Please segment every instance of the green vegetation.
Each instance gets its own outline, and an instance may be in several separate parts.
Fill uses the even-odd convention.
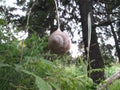
[[[117,80],[107,88],[109,88],[109,90],[120,90],[120,80]]]
[[[95,85],[91,79],[87,76],[87,64],[84,62],[83,61],[81,57],[79,57],[77,63],[69,63],[69,60],[71,60],[71,56],[67,55],[62,56],[54,54],[50,54],[50,52],[44,49],[48,48],[47,47],[47,37],[45,37],[41,38],[34,33],[30,37],[23,41],[18,41],[17,39],[11,40],[5,43],[1,43],[0,46],[0,89],[3,90],[95,90]],[[105,71],[106,73],[107,78],[117,71],[120,70],[120,66],[119,64],[117,65],[112,65],[112,67],[106,67]],[[116,81],[111,85],[109,86],[110,90],[118,90],[120,89],[119,85],[120,81]]]
[[[36,34],[32,34],[31,37],[23,41],[18,41],[17,39],[10,41],[9,41],[6,43],[1,43],[0,46],[0,89],[5,90],[55,90],[91,90],[93,83],[91,79],[87,77],[87,66],[80,58],[79,61],[80,62],[77,66],[73,64],[68,64],[68,60],[72,58],[68,55],[62,56],[57,57],[59,56],[51,54],[47,51],[48,52],[44,51],[47,46],[46,37],[42,38],[39,38]],[[52,61],[46,59],[51,57]]]
[[[115,73],[119,71],[120,71],[120,64],[112,64],[111,67],[106,67],[105,70],[106,76],[107,78],[114,74]],[[120,90],[120,80],[118,80],[114,81],[111,85],[108,86],[109,90]]]
[[[109,66],[105,68],[106,77],[109,77],[113,74],[120,70],[120,64],[112,64],[109,68]]]
[[[73,43],[78,43],[78,47],[83,55],[73,59],[69,53],[60,55],[54,54],[49,50],[48,45],[48,32],[52,33],[55,29],[56,31],[57,24],[55,20],[56,18],[56,12],[55,7],[54,0],[16,0],[16,3],[12,6],[7,7],[6,2],[9,0],[1,0],[0,15],[0,90],[97,90],[100,85],[104,84],[108,85],[106,90],[120,90],[120,80],[113,81],[109,86],[104,80],[108,78],[120,70],[120,44],[119,46],[120,40],[120,24],[119,26],[120,18],[120,9],[119,11],[120,4],[120,0],[107,0],[107,2],[103,0],[97,0],[99,1],[93,0],[58,0],[58,9],[60,13],[61,30],[67,30]],[[30,34],[27,39],[19,40],[16,38],[14,34],[18,35],[18,31],[24,31]],[[27,12],[25,16],[22,16],[18,14],[15,14],[16,10],[19,10]],[[79,39],[74,41],[74,40],[79,35]],[[111,41],[111,38],[115,39],[109,43],[105,43]],[[87,15],[90,11],[92,14]],[[117,56],[118,60],[115,60]],[[113,45],[113,42],[116,43]],[[15,4],[17,7],[14,6]]]

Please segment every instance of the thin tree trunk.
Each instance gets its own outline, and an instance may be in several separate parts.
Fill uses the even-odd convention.
[[[92,30],[92,34],[91,37],[92,35],[91,39],[90,54],[90,68],[94,70],[90,73],[90,76],[93,80],[95,83],[100,83],[100,81],[105,79],[104,70],[104,64],[101,54],[99,46],[97,39],[97,37],[96,32],[94,27]],[[97,70],[98,69],[100,70]]]
[[[90,11],[90,7],[89,9],[90,4],[89,4],[88,0],[80,0],[79,4],[80,8],[81,19],[82,23],[82,33],[83,37],[84,47],[86,58],[87,56],[87,48],[88,42],[87,44],[88,40],[88,29],[87,20],[88,14]]]
[[[120,50],[117,38],[116,34],[114,30],[114,28],[111,23],[110,27],[111,25],[111,29],[115,43],[115,47],[116,49],[119,62],[120,64]]]
[[[104,74],[104,65],[103,61],[99,47],[98,40],[97,42],[97,37],[96,33],[95,28],[92,28],[91,43],[90,50],[89,54],[90,52],[90,67],[88,67],[89,71],[91,69],[95,71],[91,71],[91,73],[89,74],[91,78],[92,78],[95,83],[100,83],[100,81],[105,79]],[[88,54],[87,50],[88,34],[88,24],[87,20],[88,16],[88,13],[92,11],[91,2],[90,0],[80,0],[79,3],[80,7],[80,11],[82,24],[82,30],[83,38],[85,53],[87,57],[87,52]],[[99,72],[97,69],[100,69]],[[92,16],[91,19],[93,19]],[[96,72],[95,70],[96,69]]]

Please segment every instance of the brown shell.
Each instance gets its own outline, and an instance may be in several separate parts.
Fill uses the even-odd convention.
[[[68,35],[66,35],[68,34],[59,30],[56,30],[56,31],[52,33],[49,37],[48,42],[49,47],[51,50],[53,52],[57,54],[61,54],[66,53],[69,51],[71,45],[71,41]]]

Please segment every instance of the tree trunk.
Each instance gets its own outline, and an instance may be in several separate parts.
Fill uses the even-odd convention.
[[[103,67],[104,69],[104,64],[101,54],[99,47],[98,40],[97,42],[97,37],[96,33],[95,28],[92,28],[91,43],[90,50],[89,55],[90,53],[90,57],[89,66],[91,66],[87,68],[90,70],[91,68],[92,70],[92,71],[89,75],[93,80],[95,83],[100,83],[100,81],[105,79],[104,75],[104,71]],[[91,2],[90,0],[80,0],[79,2],[80,10],[81,18],[82,26],[82,30],[83,38],[85,53],[87,57],[87,52],[88,54],[87,50],[88,34],[88,24],[87,20],[88,16],[88,13],[92,11]],[[93,72],[93,68],[94,69],[95,69],[97,70],[96,71],[94,70]],[[93,19],[91,16],[92,21],[93,23]],[[101,70],[98,70],[96,69],[100,69]]]
[[[110,27],[111,25],[111,29],[115,43],[115,47],[116,49],[119,62],[120,64],[120,50],[117,38],[116,34],[114,30],[114,28],[111,23]]]

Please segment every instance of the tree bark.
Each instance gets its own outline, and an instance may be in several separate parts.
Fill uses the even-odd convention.
[[[87,53],[91,54],[90,55],[90,61],[88,62],[89,64],[88,70],[92,69],[92,70],[89,75],[91,77],[95,83],[100,83],[100,81],[105,79],[104,75],[104,71],[103,67],[104,69],[104,64],[101,54],[99,47],[98,40],[97,42],[97,37],[95,28],[92,27],[92,31],[91,40],[90,52],[87,52],[88,36],[88,21],[87,23],[88,13],[91,12],[92,12],[91,1],[89,0],[79,0],[80,12],[81,15],[82,29],[83,38],[85,53],[87,57]],[[93,25],[93,19],[91,16],[92,22]],[[96,69],[100,69],[99,71]],[[96,71],[94,70],[95,68],[96,70]]]

